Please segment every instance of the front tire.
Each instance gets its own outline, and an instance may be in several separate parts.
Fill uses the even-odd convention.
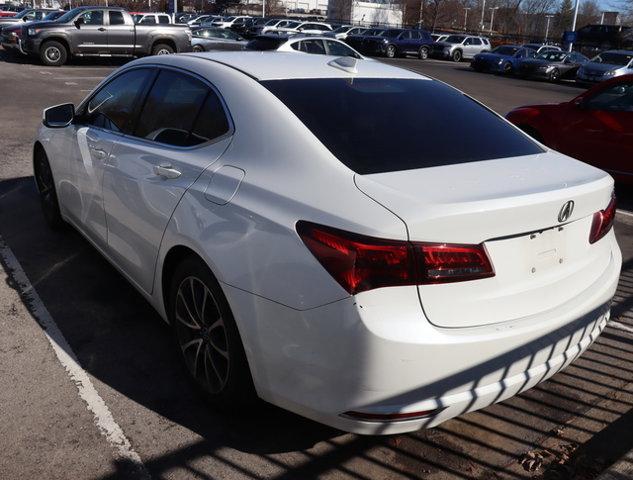
[[[50,165],[45,153],[41,149],[35,152],[34,165],[34,173],[36,184],[39,194],[42,211],[46,222],[49,227],[54,230],[61,230],[66,224],[61,215],[52,172]]]
[[[230,410],[253,404],[257,398],[240,336],[228,303],[216,279],[206,265],[198,258],[192,256],[184,259],[175,269],[170,286],[168,309],[168,316],[172,326],[175,339],[190,378],[207,399],[216,406]]]
[[[510,62],[506,62],[503,66],[502,71],[504,75],[511,75],[513,72],[513,68],[511,63]]]
[[[463,55],[461,51],[462,50],[455,50],[452,54],[451,58],[452,58],[453,61],[457,63],[461,62]]]
[[[199,45],[196,45],[192,47],[192,51],[196,53],[200,53],[205,51],[204,48]]]
[[[393,45],[388,45],[385,54],[387,58],[395,58],[396,56],[396,47]]]
[[[419,59],[424,60],[428,59],[429,53],[429,48],[425,46],[421,46],[423,47],[420,47],[418,54]]]
[[[67,62],[68,56],[68,52],[65,46],[59,42],[55,41],[47,41],[42,46],[40,50],[40,58],[43,64],[50,66],[62,66]]]
[[[152,55],[166,55],[175,53],[174,49],[170,45],[164,44],[157,44],[153,47],[152,51]]]
[[[561,77],[560,72],[557,68],[555,68],[550,72],[549,77],[549,81],[554,83],[559,82]]]

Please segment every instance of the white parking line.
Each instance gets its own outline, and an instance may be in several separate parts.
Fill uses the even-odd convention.
[[[619,209],[617,209],[617,213],[626,216],[633,217],[633,212],[628,211]]]
[[[65,83],[65,85],[71,86],[75,86],[79,84],[76,82],[71,82],[67,81],[63,83]]]
[[[56,80],[65,80],[63,81],[70,80],[102,80],[105,76],[106,75],[102,76],[82,77],[57,77],[53,79]]]
[[[126,460],[135,466],[141,477],[147,479],[151,478],[140,457],[131,445],[120,426],[115,421],[109,409],[94,387],[87,373],[79,364],[76,356],[65,338],[27,277],[19,262],[4,240],[0,236],[0,257],[9,270],[8,273],[18,286],[19,293],[28,305],[33,316],[42,327],[44,333],[60,363],[65,369],[70,379],[77,389],[80,397],[86,404],[88,410],[92,412],[94,417],[94,422],[100,432],[114,449],[120,458]]]
[[[630,333],[633,333],[633,328],[620,322],[615,321],[611,320],[612,321],[609,321],[608,325],[616,329]]]

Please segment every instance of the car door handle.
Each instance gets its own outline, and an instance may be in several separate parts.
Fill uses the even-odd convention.
[[[172,165],[163,164],[161,165],[154,166],[154,173],[158,176],[168,179],[173,179],[177,178],[181,175],[180,171],[172,167]]]
[[[106,30],[106,28],[102,27],[98,28],[98,31],[103,32],[107,31]]]
[[[105,159],[107,155],[106,151],[96,148],[91,148],[92,151],[96,158],[100,159],[101,160]]]

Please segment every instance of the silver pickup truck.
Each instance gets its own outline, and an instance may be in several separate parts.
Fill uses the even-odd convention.
[[[9,38],[2,36],[2,45],[6,48],[16,48],[24,54],[39,57],[44,64],[51,66],[63,65],[71,56],[121,56],[125,57],[167,54],[191,51],[191,32],[187,25],[135,25],[131,16],[125,9],[113,7],[79,7],[71,10],[53,22],[35,22],[26,24]]]

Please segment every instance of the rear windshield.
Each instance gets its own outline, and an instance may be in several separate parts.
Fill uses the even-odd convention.
[[[262,81],[263,85],[284,103],[341,162],[358,174],[370,174],[438,166],[541,153],[541,148],[489,110],[454,89],[435,81],[428,80],[371,78],[340,79],[299,79]]]

